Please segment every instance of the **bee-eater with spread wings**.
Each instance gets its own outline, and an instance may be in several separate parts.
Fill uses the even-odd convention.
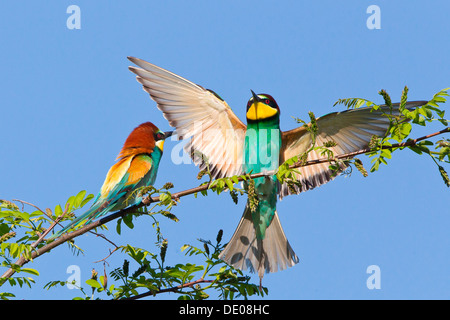
[[[93,220],[104,215],[109,212],[120,210],[130,206],[139,204],[142,200],[142,196],[137,192],[133,193],[136,189],[154,184],[162,155],[164,142],[165,138],[171,136],[172,132],[165,133],[160,130],[151,122],[147,122],[140,125],[133,130],[127,138],[116,160],[119,160],[109,170],[103,185],[92,206],[88,211],[75,219],[68,225],[48,239],[53,239],[59,236],[77,224],[85,220],[89,223]]]
[[[137,80],[150,95],[181,139],[191,138],[186,147],[186,151],[190,153],[195,163],[202,170],[208,167],[213,178],[229,177],[251,172],[256,173],[277,169],[284,161],[307,151],[313,143],[311,133],[303,127],[284,132],[280,131],[280,109],[273,97],[267,94],[255,94],[252,90],[252,96],[248,102],[246,111],[247,125],[242,122],[223,99],[215,93],[177,75],[138,58],[129,57],[130,61],[140,67],[129,67],[137,76]],[[300,175],[296,174],[296,178],[302,184],[290,189],[285,183],[280,186],[275,176],[255,179],[255,189],[259,202],[252,211],[248,201],[238,226],[231,239],[220,255],[223,260],[237,268],[257,273],[261,279],[265,273],[274,272],[295,265],[299,260],[290,245],[281,226],[276,209],[277,196],[281,198],[292,193],[298,194],[326,183],[335,177],[327,163],[322,163],[298,168]],[[376,111],[371,111],[371,108],[361,108],[332,113],[316,119],[318,130],[316,138],[316,146],[321,146],[328,141],[334,141],[336,145],[330,148],[336,156],[357,151],[367,147],[373,135],[384,136],[391,121],[382,114],[390,109],[385,106]],[[321,158],[319,152],[311,151],[308,155],[308,160]],[[425,101],[407,102],[407,108],[423,105]],[[398,104],[394,104],[394,113],[398,114]]]

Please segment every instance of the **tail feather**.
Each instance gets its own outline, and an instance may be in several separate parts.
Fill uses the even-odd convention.
[[[60,236],[68,230],[85,220],[88,219],[86,223],[87,224],[88,224],[93,220],[101,216],[111,210],[111,208],[116,205],[114,203],[107,206],[105,202],[97,204],[94,203],[92,207],[84,213],[75,219],[73,220],[66,226],[61,230],[50,237],[47,239],[50,240],[54,239]]]
[[[289,243],[285,235],[280,223],[277,212],[276,211],[271,223],[267,229],[264,239],[257,239],[256,234],[251,215],[251,212],[247,204],[243,215],[235,232],[231,239],[219,256],[222,260],[235,267],[242,270],[249,270],[254,273],[258,273],[260,279],[267,273],[280,271],[295,265],[299,260]]]

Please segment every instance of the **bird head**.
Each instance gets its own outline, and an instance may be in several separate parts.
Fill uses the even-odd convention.
[[[265,94],[255,94],[251,89],[252,95],[247,104],[247,109],[246,116],[248,120],[258,121],[263,120],[277,116],[280,114],[280,110],[275,100],[271,95]]]
[[[163,150],[165,139],[169,137],[173,134],[173,131],[161,132],[163,131],[158,130],[155,134],[155,144],[161,151],[162,152]]]
[[[144,153],[150,154],[154,151],[155,147],[159,149],[162,153],[164,144],[164,140],[172,135],[173,131],[164,132],[157,128],[153,123],[149,122],[145,122],[140,125],[133,130],[127,138],[117,158],[123,158],[127,156],[139,154]]]

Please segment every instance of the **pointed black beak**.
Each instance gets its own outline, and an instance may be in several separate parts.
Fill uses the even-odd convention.
[[[262,100],[253,92],[255,91],[251,90],[253,97],[253,98],[255,102],[259,102]]]
[[[171,135],[175,132],[173,131],[166,131],[168,132],[164,132],[165,139],[166,139],[171,136],[173,136]]]

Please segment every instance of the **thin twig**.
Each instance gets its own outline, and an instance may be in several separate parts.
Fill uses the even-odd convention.
[[[115,247],[112,251],[110,249],[110,252],[108,256],[100,260],[94,262],[94,263],[103,262],[101,261],[105,262],[113,253],[119,249],[121,248],[115,244],[115,243],[108,239],[105,235],[93,232],[92,230],[91,233],[95,234],[97,236],[102,238],[111,244]]]
[[[39,211],[48,216],[48,214],[44,211],[40,209],[40,208],[33,204],[19,199],[12,199],[12,201],[21,202],[23,206],[23,204],[25,204],[29,205],[35,208]],[[24,209],[22,206],[22,210]]]
[[[116,251],[120,249],[120,248],[116,246],[111,252],[111,249],[109,255],[104,258],[97,261],[93,261],[95,262],[93,263],[106,262],[107,259]]]

